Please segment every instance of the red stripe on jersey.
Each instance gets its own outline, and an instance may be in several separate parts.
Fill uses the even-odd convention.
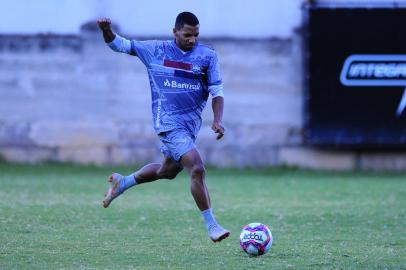
[[[192,69],[192,65],[187,63],[179,62],[165,59],[164,62],[164,66],[175,68],[186,70],[190,70]]]

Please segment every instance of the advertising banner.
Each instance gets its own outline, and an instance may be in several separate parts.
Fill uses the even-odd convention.
[[[315,5],[305,6],[305,24],[306,28],[304,44],[305,66],[305,120],[304,139],[307,144],[323,146],[376,147],[383,148],[406,147],[406,29],[404,25],[406,18],[406,7],[391,5],[364,6],[360,5],[351,6]]]

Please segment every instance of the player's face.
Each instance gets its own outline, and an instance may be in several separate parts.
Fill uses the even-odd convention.
[[[185,24],[184,24],[183,28],[179,29],[174,28],[173,31],[176,41],[177,46],[184,51],[188,51],[192,50],[197,40],[199,33],[199,25],[193,26]]]

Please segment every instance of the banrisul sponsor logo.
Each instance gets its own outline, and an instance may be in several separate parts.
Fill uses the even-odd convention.
[[[200,90],[201,88],[201,86],[199,82],[195,83],[189,82],[184,82],[186,81],[180,82],[179,81],[172,79],[173,80],[165,79],[163,85],[167,88],[177,89],[194,90]]]
[[[405,88],[402,98],[396,111],[397,116],[400,116],[404,110],[406,106],[406,55],[394,55],[368,54],[362,55],[358,54],[356,55],[350,55],[345,61],[341,70],[340,81],[344,86],[367,87],[369,86],[374,87],[401,87]]]

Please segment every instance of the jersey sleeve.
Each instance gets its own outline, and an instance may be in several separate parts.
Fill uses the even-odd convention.
[[[212,57],[207,71],[208,85],[208,89],[212,97],[223,96],[223,87],[218,60],[217,55],[218,54],[214,53],[213,57]]]
[[[152,62],[153,56],[157,46],[158,45],[156,40],[139,41],[135,40],[129,40],[120,36],[116,34],[115,39],[107,45],[114,51],[124,53],[135,56],[138,56],[143,63],[147,66]]]
[[[131,41],[116,34],[114,40],[107,44],[113,51],[124,53],[131,54]]]
[[[132,54],[138,56],[143,63],[148,67],[151,62],[152,62],[154,54],[156,50],[159,45],[157,40],[150,40],[142,41],[132,40],[131,43],[131,50]]]

